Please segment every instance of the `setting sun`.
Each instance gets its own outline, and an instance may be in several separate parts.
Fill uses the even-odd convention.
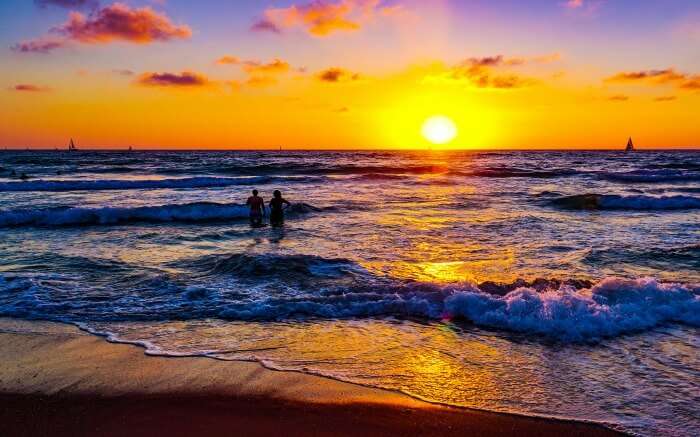
[[[458,131],[456,124],[449,118],[444,116],[434,116],[427,119],[424,123],[421,130],[423,136],[430,142],[439,145],[450,143],[457,135]]]

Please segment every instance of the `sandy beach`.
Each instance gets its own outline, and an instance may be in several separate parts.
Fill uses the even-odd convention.
[[[362,387],[329,379],[292,372],[278,372],[265,369],[257,363],[219,361],[206,358],[167,358],[146,356],[138,346],[109,343],[102,338],[85,333],[72,326],[45,322],[29,322],[3,318],[0,322],[0,352],[3,357],[0,375],[0,425],[3,436],[54,435],[193,435],[206,433],[220,435],[394,435],[408,433],[415,435],[614,435],[614,432],[597,425],[532,418],[431,405],[397,393]]]

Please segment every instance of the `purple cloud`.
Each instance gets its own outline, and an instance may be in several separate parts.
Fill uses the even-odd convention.
[[[137,83],[146,86],[173,87],[195,87],[208,85],[210,82],[206,76],[196,73],[186,71],[179,74],[175,73],[156,73],[148,72],[143,74],[138,78]]]
[[[65,41],[51,38],[39,38],[41,39],[23,41],[12,46],[11,49],[16,52],[23,53],[32,53],[47,54],[54,50],[62,47],[65,45]]]

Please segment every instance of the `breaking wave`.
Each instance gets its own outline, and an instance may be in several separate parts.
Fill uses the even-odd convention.
[[[0,192],[28,192],[41,191],[50,192],[73,191],[118,190],[141,189],[172,189],[195,188],[223,187],[232,186],[265,184],[272,180],[266,177],[234,178],[202,177],[192,177],[190,178],[151,180],[41,180],[18,182],[8,182],[0,183]]]
[[[159,274],[149,278],[139,277],[126,294],[118,293],[106,299],[98,281],[88,288],[76,289],[75,277],[63,289],[59,272],[45,279],[33,274],[0,274],[0,315],[30,318],[43,318],[67,321],[133,321],[184,320],[210,318],[245,321],[281,321],[310,319],[377,318],[416,318],[433,321],[451,319],[464,321],[488,328],[536,335],[559,342],[595,342],[601,339],[647,330],[664,324],[677,323],[700,327],[700,284],[663,283],[651,278],[629,279],[607,278],[598,282],[541,280],[504,285],[455,283],[447,285],[409,282],[374,276],[352,261],[303,255],[236,255],[205,256],[192,261],[190,273],[178,276]]]
[[[173,222],[197,222],[245,219],[249,216],[249,208],[244,205],[203,202],[176,205],[150,206],[128,208],[115,208],[111,207],[95,208],[80,208],[64,207],[44,209],[33,209],[0,211],[0,227],[39,226],[111,225],[138,222],[152,223]],[[292,216],[312,212],[319,212],[323,210],[307,204],[294,204],[288,210],[288,214]]]
[[[689,196],[678,195],[674,196],[656,196],[636,195],[628,196],[614,195],[585,194],[581,195],[566,196],[557,198],[550,201],[553,205],[563,209],[582,210],[677,210],[700,209],[700,198]]]
[[[463,172],[460,174],[467,176],[472,176],[490,178],[539,178],[546,179],[578,175],[577,171],[562,169],[537,169],[533,170],[527,169],[513,168],[487,168],[479,169],[469,172]]]

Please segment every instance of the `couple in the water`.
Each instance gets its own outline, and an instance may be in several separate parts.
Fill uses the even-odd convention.
[[[248,198],[247,203],[250,209],[250,218],[251,226],[256,227],[260,227],[264,225],[263,220],[266,214],[266,211],[264,199],[258,195],[258,190],[252,190],[252,196]],[[270,224],[273,226],[282,226],[284,223],[284,214],[285,206],[291,206],[290,202],[283,198],[279,190],[275,190],[273,193],[273,199],[269,202],[270,212]]]

